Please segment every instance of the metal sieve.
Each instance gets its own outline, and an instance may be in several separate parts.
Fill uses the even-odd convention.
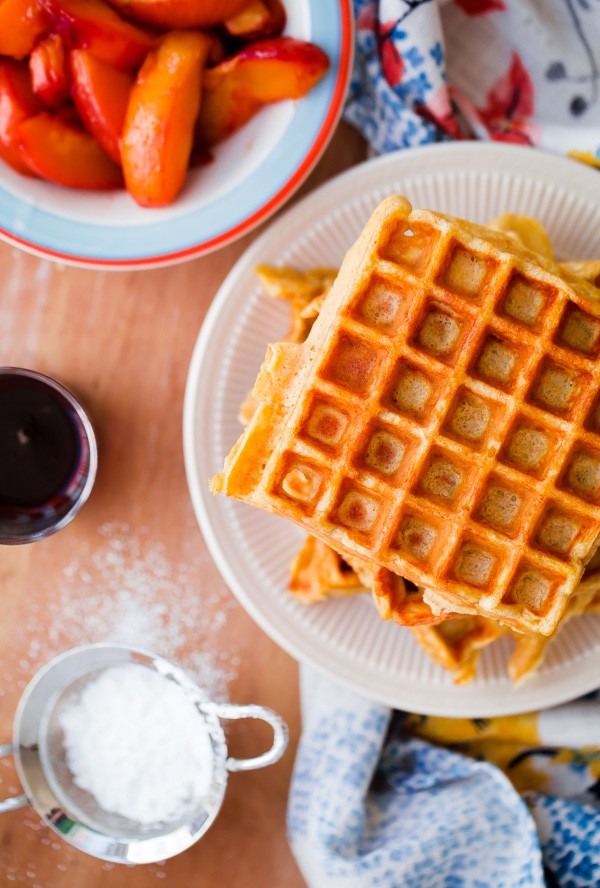
[[[260,768],[278,761],[286,749],[288,736],[286,723],[271,710],[258,705],[216,704],[181,668],[161,657],[142,649],[116,644],[93,644],[75,648],[55,658],[37,673],[24,691],[15,714],[12,743],[0,745],[0,757],[13,755],[25,794],[0,801],[0,814],[31,804],[46,824],[75,847],[95,857],[118,863],[150,863],[167,859],[189,848],[207,831],[219,812],[225,793],[229,772]],[[60,722],[61,713],[80,693],[84,686],[109,668],[128,663],[138,664],[153,670],[181,687],[202,717],[212,748],[212,780],[202,798],[195,799],[171,822],[163,822],[147,827],[120,815],[107,812],[100,807],[92,795],[76,785],[66,761],[63,733]],[[265,721],[273,728],[274,736],[271,749],[255,758],[238,759],[228,756],[226,740],[220,719],[258,718]]]

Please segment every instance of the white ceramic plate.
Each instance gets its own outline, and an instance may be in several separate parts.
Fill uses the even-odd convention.
[[[522,687],[514,690],[505,670],[512,643],[504,638],[483,652],[476,680],[467,686],[455,686],[450,675],[429,661],[407,629],[380,621],[368,595],[306,607],[295,601],[287,591],[289,564],[303,538],[303,532],[286,521],[222,496],[211,497],[206,480],[222,467],[224,457],[241,431],[237,418],[238,407],[253,382],[268,343],[285,335],[289,317],[288,307],[262,294],[252,270],[260,262],[290,264],[301,269],[338,265],[374,207],[389,192],[406,194],[414,206],[434,209],[481,222],[507,211],[537,216],[547,227],[559,258],[600,258],[600,178],[597,172],[571,161],[514,146],[456,143],[396,153],[365,163],[319,188],[281,218],[240,259],[217,294],[199,336],[189,373],[184,414],[184,445],[189,487],[199,524],[224,579],[256,622],[290,654],[319,668],[363,694],[393,706],[417,712],[453,716],[483,717],[551,706],[591,690],[600,684],[600,616],[590,616],[569,622],[551,647],[540,672]]]
[[[40,256],[76,265],[107,269],[144,268],[175,263],[207,253],[236,239],[264,220],[287,200],[315,165],[329,141],[341,114],[352,63],[353,37],[351,0],[295,0],[285,3],[287,14],[286,34],[318,44],[330,58],[330,68],[320,83],[301,100],[282,102],[264,108],[245,127],[215,148],[212,163],[190,170],[183,191],[170,207],[148,209],[138,206],[125,190],[106,192],[79,191],[19,175],[0,161],[0,238]]]

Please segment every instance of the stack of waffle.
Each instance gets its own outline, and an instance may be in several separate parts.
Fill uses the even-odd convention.
[[[270,347],[253,390],[242,409],[245,430],[211,487],[301,524],[311,534],[292,568],[291,590],[307,602],[370,588],[381,616],[409,627],[434,660],[464,681],[473,677],[479,650],[509,630],[518,641],[508,671],[519,682],[539,664],[549,639],[566,619],[598,606],[600,577],[591,566],[600,531],[600,306],[595,285],[596,263],[555,265],[543,228],[517,217],[503,217],[492,230],[428,211],[413,210],[404,198],[390,197],[378,207],[338,274],[324,269],[304,275],[288,270],[258,269],[268,292],[291,301],[292,327],[287,341]]]

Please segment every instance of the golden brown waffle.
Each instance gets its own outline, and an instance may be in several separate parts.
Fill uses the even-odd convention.
[[[291,322],[289,331],[285,338],[287,342],[304,342],[318,313],[309,308],[315,299],[320,299],[329,291],[337,275],[337,271],[329,268],[320,268],[302,272],[287,266],[277,267],[264,264],[256,267],[255,271],[266,294],[272,297],[289,303],[291,310]]]
[[[371,591],[382,620],[390,619],[409,628],[426,653],[441,667],[453,671],[456,683],[466,683],[475,677],[477,661],[481,650],[506,631],[492,620],[481,617],[459,617],[447,614],[448,624],[444,629],[432,623],[442,623],[444,618],[434,616],[423,600],[422,591],[405,582],[397,575],[384,568],[378,568],[364,561],[351,559],[356,572],[329,546],[309,536],[291,567],[290,591],[305,604],[322,601],[332,596],[342,596]],[[543,636],[534,636],[546,640]]]
[[[506,213],[485,224],[487,228],[510,235],[518,244],[550,260],[554,258],[553,248],[549,237],[543,225],[535,218],[510,213]]]
[[[427,631],[413,632],[428,654],[440,665],[453,670],[459,682],[473,679],[479,652],[503,632],[484,617],[471,621],[446,612],[436,616],[424,599],[423,591],[388,570],[359,559],[352,559],[356,573],[339,554],[323,543],[309,536],[291,567],[290,591],[306,604],[332,597],[372,592],[381,617],[406,626],[428,626]],[[291,309],[291,327],[285,341],[304,342],[314,319],[318,314],[335,274],[329,271],[299,272],[292,269],[261,266],[259,273],[265,289],[271,296],[288,301]],[[513,682],[520,683],[530,676],[540,665],[550,642],[560,627],[551,638],[534,633],[513,633],[516,645],[508,666]],[[491,228],[505,232],[524,246],[548,258],[552,258],[552,248],[543,227],[535,219],[507,214],[488,224]],[[600,550],[588,563],[583,578],[561,621],[583,612],[600,611]],[[600,271],[600,262],[561,263],[561,274],[580,276],[596,285]],[[432,626],[445,619],[453,621],[441,632]],[[324,290],[313,297],[315,286],[323,283]]]
[[[255,268],[258,277],[266,294],[276,299],[288,302],[290,306],[290,327],[283,341],[294,343],[304,342],[318,314],[323,300],[329,291],[337,274],[336,270],[325,268],[302,272],[287,266],[277,267],[264,264]],[[256,404],[250,391],[240,406],[238,418],[243,427],[247,426],[255,412]]]
[[[324,543],[309,535],[291,565],[289,591],[306,605],[332,598],[371,592],[381,618],[406,626],[436,624],[455,615],[450,613],[434,614],[423,598],[423,590],[388,570],[359,559],[351,559],[356,571],[336,552]],[[304,342],[337,273],[330,269],[318,269],[302,272],[287,266],[280,267],[261,265],[255,269],[266,294],[290,304],[291,319],[290,328],[284,342]],[[256,406],[249,396],[240,408],[240,418],[244,427],[250,421]],[[510,223],[513,228],[529,231],[529,219],[518,217],[516,224],[511,215]],[[498,222],[507,221],[510,217],[501,217]],[[537,234],[535,224],[532,231]]]
[[[347,556],[349,563],[365,588],[372,592],[373,599],[382,620],[390,619],[401,625],[409,627],[427,624],[437,624],[456,615],[448,612],[434,614],[429,606],[425,603],[422,589],[384,567],[380,567],[361,559]]]
[[[452,614],[435,617],[424,602],[422,592],[386,569],[375,568],[368,562],[353,560],[357,573],[330,547],[309,535],[292,566],[290,589],[305,604],[321,601],[333,596],[344,596],[371,591],[382,619],[390,619],[413,630],[413,634],[428,655],[439,665],[454,672],[457,681],[462,683],[474,679],[479,652],[505,632],[501,626],[486,618],[458,617]],[[596,553],[593,568],[587,568],[555,633],[550,638],[534,633],[513,633],[515,648],[508,664],[509,675],[515,684],[521,684],[539,668],[550,644],[564,623],[573,616],[600,611],[600,553]],[[451,624],[438,632],[438,625],[445,618]]]
[[[475,608],[519,629],[552,634],[600,532],[600,419],[596,404],[600,378],[600,323],[589,297],[595,289],[582,280],[564,281],[557,265],[517,246],[508,236],[428,211],[413,211],[405,199],[393,196],[382,202],[348,256],[305,345],[271,345],[253,393],[259,407],[249,427],[228,456],[224,472],[213,480],[211,487],[295,521],[345,555],[361,556],[438,592],[447,609]]]
[[[437,624],[456,615],[449,613],[435,616],[423,598],[423,591],[385,568],[380,568],[366,561],[350,557],[348,562],[322,541],[308,536],[290,568],[290,591],[304,603],[312,603],[332,597],[342,597],[360,592],[365,593],[371,592],[381,618],[409,627],[426,624]]]
[[[352,559],[357,572],[336,552],[323,542],[309,535],[290,567],[289,591],[303,603],[310,604],[332,598],[371,592],[382,619],[393,619],[399,624],[408,626],[429,623],[439,623],[445,617],[435,615],[424,601],[422,590],[386,569],[358,559]],[[321,309],[324,300],[338,272],[328,269],[318,269],[302,272],[292,268],[261,265],[255,269],[266,294],[290,304],[290,328],[283,341],[300,343],[304,341]],[[249,395],[240,409],[240,419],[244,427],[250,421],[256,406]]]
[[[535,673],[542,663],[549,646],[565,623],[572,618],[587,613],[600,611],[600,570],[587,571],[570,600],[562,619],[553,636],[547,637],[535,633],[519,634],[513,633],[515,648],[508,663],[508,672],[510,677],[515,685],[521,684]]]
[[[475,678],[477,661],[481,650],[505,633],[506,629],[495,621],[481,616],[464,616],[452,618],[436,626],[417,626],[412,629],[413,634],[425,651],[437,664],[454,673],[455,683],[465,683]]]
[[[582,588],[589,590],[590,594],[585,610],[587,613],[596,612],[600,612],[600,570],[596,569],[585,572],[577,592]]]
[[[345,596],[368,592],[351,568],[340,556],[324,543],[309,535],[289,569],[291,574],[289,588],[293,595],[306,604],[322,601],[332,596]]]
[[[438,624],[456,616],[454,612],[442,611],[435,615],[425,601],[423,595],[423,589],[413,584],[409,581],[403,580],[386,568],[375,568],[371,591],[381,619],[390,619],[399,624],[411,628],[415,626]]]
[[[590,260],[588,261],[578,261],[561,263],[561,266],[566,273],[582,278],[597,287],[600,285],[600,260]]]

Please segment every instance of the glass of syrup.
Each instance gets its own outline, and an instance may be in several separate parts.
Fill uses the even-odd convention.
[[[26,543],[46,538],[68,524],[82,507],[91,492],[97,470],[97,444],[92,424],[81,405],[70,391],[55,380],[34,371],[11,367],[0,367],[0,544]]]

